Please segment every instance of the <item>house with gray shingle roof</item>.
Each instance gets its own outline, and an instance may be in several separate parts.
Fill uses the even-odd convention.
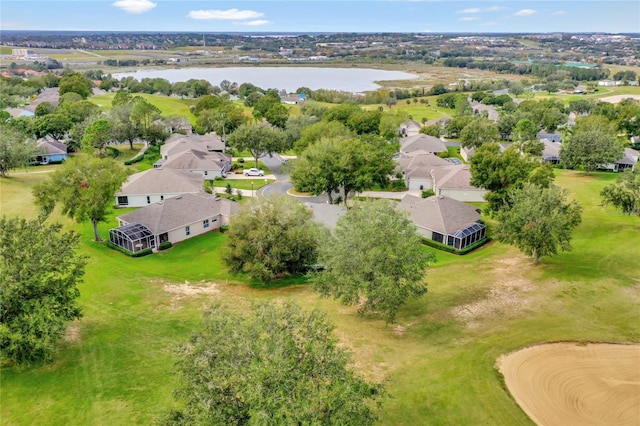
[[[149,248],[155,250],[162,244],[168,242],[174,244],[187,239],[219,228],[223,225],[228,225],[229,219],[239,211],[239,205],[232,201],[207,194],[186,194],[158,202],[117,217],[119,227],[109,230],[110,242],[133,253]]]
[[[184,194],[190,193],[194,194],[203,192],[203,181],[200,175],[188,171],[169,169],[157,169],[153,168],[130,176],[116,195],[116,204],[120,207],[140,207],[148,205]]]
[[[162,160],[161,168],[187,171],[197,173],[205,180],[212,180],[218,176],[224,177],[226,173],[231,169],[231,156],[218,152],[206,152],[194,149],[190,149],[171,156],[168,160]]]
[[[433,183],[433,189],[436,195],[443,195],[459,201],[476,202],[481,202],[485,201],[484,197],[487,192],[485,189],[472,186],[470,182],[471,178],[470,166],[463,164],[433,168],[431,172]]]
[[[45,137],[37,140],[37,147],[40,151],[38,156],[36,157],[36,161],[40,164],[60,163],[66,160],[68,156],[68,146],[50,136]]]
[[[400,125],[400,135],[403,137],[413,136],[418,135],[420,131],[422,126],[417,122],[414,120],[409,120],[409,121]]]
[[[486,226],[480,222],[481,216],[476,208],[463,202],[441,195],[423,198],[407,195],[395,206],[398,210],[408,212],[409,217],[416,226],[419,233],[426,238],[452,247],[458,250],[463,249],[479,241],[483,240],[486,236]]]
[[[418,134],[416,135],[400,139],[400,152],[408,154],[417,151],[424,151],[434,153],[438,153],[448,151],[443,141],[438,138],[424,134]]]
[[[433,168],[442,167],[451,164],[447,161],[432,153],[424,151],[416,151],[409,154],[400,153],[396,160],[397,163],[396,170],[402,173],[407,188],[411,190],[427,190],[432,188],[432,179],[431,172]]]

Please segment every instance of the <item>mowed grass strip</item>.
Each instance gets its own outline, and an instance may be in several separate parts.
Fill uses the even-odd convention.
[[[135,260],[92,241],[90,224],[76,225],[64,218],[58,218],[82,232],[82,250],[90,259],[84,282],[80,286],[84,319],[74,323],[53,364],[19,370],[5,366],[2,370],[2,423],[20,425],[105,424],[152,424],[160,411],[173,406],[171,393],[176,381],[172,374],[175,358],[172,349],[186,341],[192,328],[198,323],[204,307],[219,299],[240,310],[259,299],[292,299],[308,309],[318,307],[337,325],[336,335],[353,353],[356,369],[367,377],[385,381],[392,398],[386,400],[381,414],[381,424],[398,425],[502,424],[517,425],[532,424],[507,392],[494,365],[499,355],[541,342],[562,340],[628,342],[640,342],[640,320],[637,308],[640,297],[640,279],[637,274],[637,255],[633,249],[640,246],[640,218],[621,215],[600,205],[599,190],[617,178],[616,174],[596,173],[590,176],[571,171],[558,171],[557,184],[566,188],[584,205],[583,222],[574,234],[574,251],[545,259],[536,268],[514,248],[493,242],[463,257],[437,252],[438,262],[429,268],[427,279],[429,291],[425,297],[409,302],[401,311],[396,324],[388,325],[378,319],[356,316],[354,307],[345,307],[330,299],[320,299],[302,279],[291,280],[292,286],[279,283],[272,288],[247,284],[246,278],[231,276],[220,260],[226,235],[214,232],[181,243],[168,250]],[[32,182],[47,175],[12,178],[10,191],[5,191],[7,181],[2,179],[2,211],[34,217],[28,199]],[[218,292],[190,294],[166,291],[172,285],[193,288],[215,288]],[[116,224],[114,218],[100,227],[103,238]]]
[[[133,96],[141,96],[150,103],[159,108],[163,116],[179,116],[188,118],[191,123],[195,125],[196,118],[189,109],[191,105],[195,104],[196,100],[192,99],[183,99],[175,97],[171,97],[141,93],[134,93]],[[93,96],[87,99],[100,107],[105,111],[111,111],[111,103],[116,93],[107,93],[101,95]]]

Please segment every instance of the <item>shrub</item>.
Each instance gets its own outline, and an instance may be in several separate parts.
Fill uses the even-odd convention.
[[[166,241],[166,242],[161,243],[158,248],[160,250],[165,250],[172,247],[172,243],[170,241]]]
[[[427,198],[431,196],[435,195],[435,193],[433,189],[429,189],[427,190],[423,190],[421,193],[421,197],[423,198]]]
[[[238,163],[243,164],[245,161],[245,159],[241,157],[242,158],[238,158],[237,161]]]

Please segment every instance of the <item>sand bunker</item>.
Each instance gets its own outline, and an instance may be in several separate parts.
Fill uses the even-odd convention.
[[[500,358],[498,364],[508,389],[522,409],[539,425],[549,426],[590,425],[640,426],[640,345],[590,344],[583,346],[571,343],[554,343],[530,347]]]

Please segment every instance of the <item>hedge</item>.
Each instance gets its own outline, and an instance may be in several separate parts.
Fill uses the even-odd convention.
[[[445,244],[437,242],[433,240],[423,237],[422,242],[423,244],[436,249],[450,253],[458,255],[464,255],[491,241],[491,237],[487,237],[463,249],[459,250]]]
[[[130,257],[140,257],[145,256],[153,253],[152,248],[148,248],[134,253],[132,253],[114,244],[109,241],[107,241],[107,246],[126,255]]]
[[[172,243],[170,241],[166,241],[162,243],[161,243],[158,248],[160,250],[164,250],[172,247]]]

